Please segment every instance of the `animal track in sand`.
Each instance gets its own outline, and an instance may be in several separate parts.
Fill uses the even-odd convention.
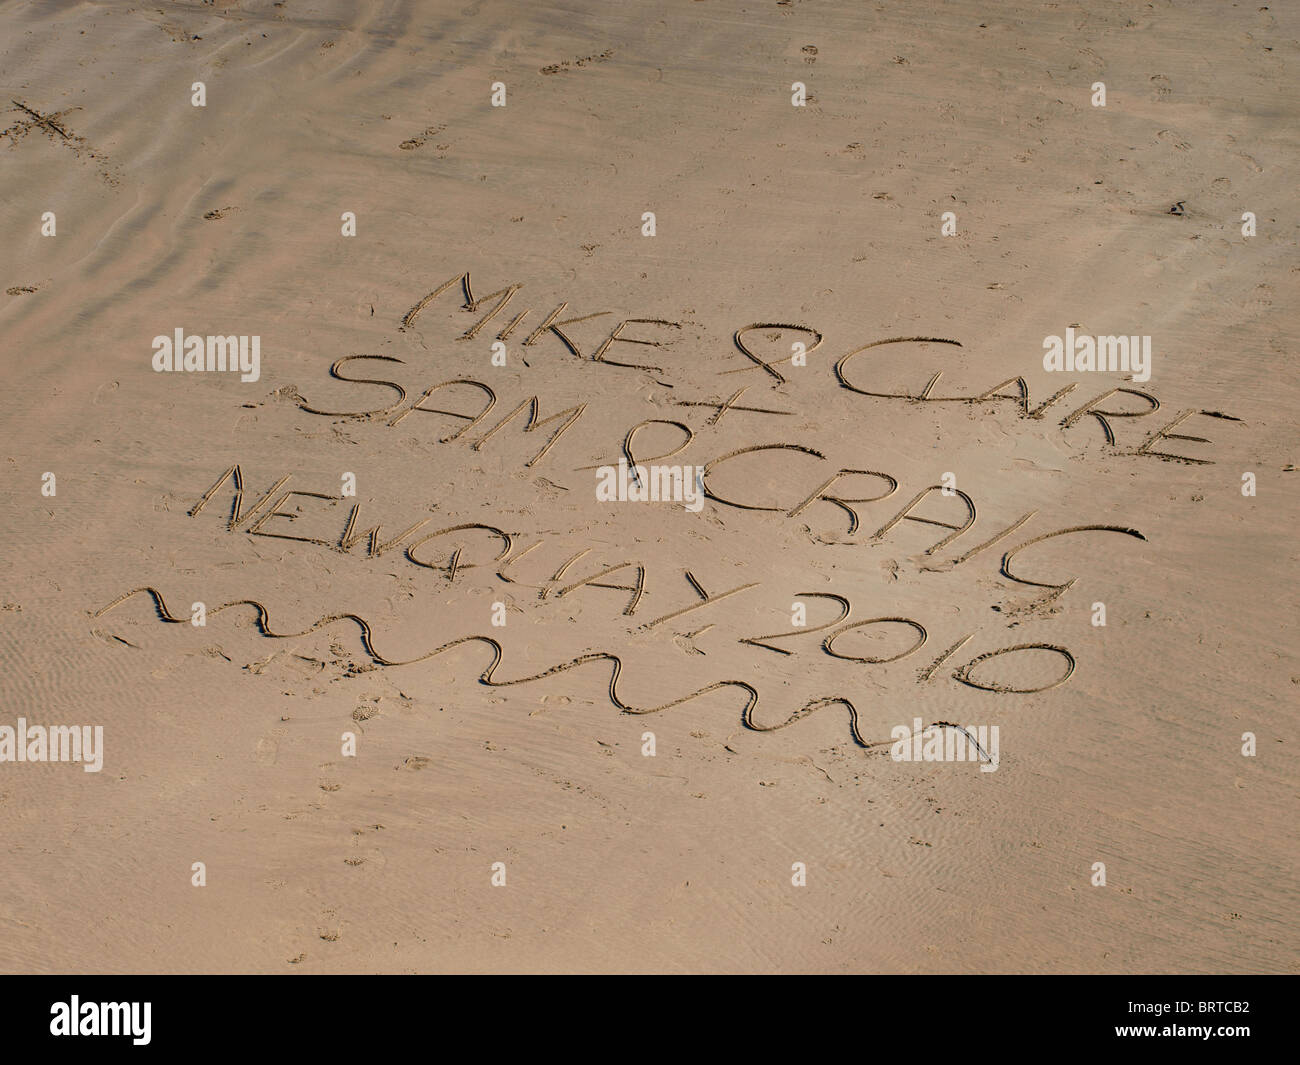
[[[558,63],[539,68],[539,73],[546,75],[568,72],[571,68],[580,68],[595,63],[602,63],[613,57],[614,49],[607,49],[597,55],[588,56],[573,60],[564,60]]]
[[[398,147],[402,150],[414,150],[420,148],[430,139],[446,129],[446,125],[436,125],[425,129],[414,137],[400,143]],[[438,146],[442,148],[447,146]]]
[[[65,129],[64,116],[83,109],[75,107],[48,114],[44,114],[24,101],[12,99],[13,107],[10,112],[24,117],[0,132],[0,136],[8,136],[12,146],[35,130],[39,130],[51,140],[68,148],[78,157],[86,156],[101,162],[99,177],[109,185],[116,186],[121,182],[109,168],[103,155],[88,145],[84,138]]]

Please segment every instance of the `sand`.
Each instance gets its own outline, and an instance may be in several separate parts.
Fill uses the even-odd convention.
[[[1,395],[0,726],[102,727],[100,771],[69,761],[0,761],[0,970],[8,972],[1297,972],[1296,922],[1296,487],[1297,59],[1300,11],[1282,4],[1168,3],[367,3],[13,4],[0,11],[6,386]],[[1045,370],[1044,341],[1073,335],[1150,337],[1150,370]],[[154,369],[175,332],[258,339],[257,371]],[[681,477],[670,500],[598,499],[598,469],[628,459]],[[919,741],[998,735],[996,761],[902,760]]]

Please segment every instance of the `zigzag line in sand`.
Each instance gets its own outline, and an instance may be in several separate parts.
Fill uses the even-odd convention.
[[[476,635],[460,637],[409,660],[394,660],[383,655],[374,646],[372,629],[368,621],[358,614],[346,613],[324,616],[300,632],[275,632],[270,625],[268,608],[257,600],[241,599],[222,604],[207,611],[208,617],[238,606],[251,606],[256,610],[258,630],[265,636],[276,639],[301,638],[337,621],[350,620],[358,626],[365,651],[376,665],[383,667],[409,665],[424,661],[462,644],[473,642],[484,643],[493,650],[492,660],[479,676],[480,682],[493,688],[528,683],[596,661],[612,662],[608,698],[623,713],[643,715],[661,712],[721,688],[734,687],[746,692],[747,700],[742,715],[744,726],[764,733],[781,729],[826,706],[839,704],[849,711],[851,737],[860,746],[868,749],[888,745],[892,740],[869,742],[860,733],[857,710],[851,700],[836,696],[819,698],[806,704],[780,723],[765,726],[755,723],[753,715],[759,701],[758,689],[741,680],[719,680],[689,694],[654,707],[635,707],[619,698],[617,685],[623,666],[621,657],[609,652],[592,652],[553,666],[533,675],[506,680],[495,680],[494,675],[503,658],[503,647],[492,637]],[[93,614],[94,619],[100,617],[141,593],[149,595],[161,620],[170,623],[184,623],[190,620],[187,616],[177,617],[171,613],[161,593],[153,587],[143,586],[127,592]]]

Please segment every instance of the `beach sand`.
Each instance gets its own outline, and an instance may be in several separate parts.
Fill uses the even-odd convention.
[[[8,972],[1296,972],[1296,470],[1298,8],[1192,0],[1175,3],[367,3],[9,4],[0,13],[4,388],[0,395],[0,725],[102,727],[101,769],[54,761],[0,762],[0,970]],[[1150,337],[1150,373],[1044,369],[1044,341],[1075,335]],[[258,338],[254,373],[155,370],[156,340],[194,335]],[[674,501],[600,500],[598,470],[627,457],[683,477]],[[997,727],[997,762],[902,760],[918,719],[926,739]]]

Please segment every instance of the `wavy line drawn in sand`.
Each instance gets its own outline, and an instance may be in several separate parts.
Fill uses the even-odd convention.
[[[939,728],[947,728],[963,734],[978,753],[979,757],[986,763],[993,763],[993,758],[968,728],[951,722],[943,721],[937,721],[923,727],[924,729]]]
[[[590,652],[531,675],[501,681],[494,678],[504,654],[501,644],[492,637],[477,635],[459,637],[413,658],[402,660],[387,658],[375,648],[371,624],[361,615],[349,612],[324,616],[298,632],[277,632],[271,628],[269,609],[254,598],[226,602],[206,611],[209,619],[224,611],[243,606],[254,608],[257,628],[262,635],[274,639],[301,638],[342,620],[351,621],[359,628],[363,649],[377,667],[395,667],[420,663],[466,643],[481,643],[492,649],[492,660],[479,675],[479,682],[490,687],[505,687],[523,684],[563,673],[591,662],[605,661],[612,665],[607,697],[618,710],[633,715],[646,715],[670,709],[717,690],[733,687],[747,694],[742,716],[743,725],[755,731],[766,732],[782,729],[827,706],[842,705],[849,713],[851,738],[861,747],[870,748],[888,744],[889,740],[869,742],[861,734],[856,706],[845,696],[827,696],[810,701],[782,721],[768,725],[758,724],[753,717],[760,700],[757,688],[742,680],[719,680],[678,698],[653,707],[634,707],[618,695],[618,681],[624,668],[621,657],[610,652]],[[1065,683],[1075,670],[1075,659],[1066,649],[1046,644],[1024,644],[984,653],[953,674],[955,679],[976,689],[1005,694],[1023,694],[1047,690]],[[1066,674],[1051,684],[1032,690],[985,684],[970,679],[969,672],[981,662],[1014,651],[1039,649],[1055,651],[1064,655],[1069,665]],[[142,586],[125,593],[90,615],[96,620],[141,593],[149,596],[159,617],[166,623],[181,624],[190,622],[190,615],[173,616],[161,592],[151,586]]]

